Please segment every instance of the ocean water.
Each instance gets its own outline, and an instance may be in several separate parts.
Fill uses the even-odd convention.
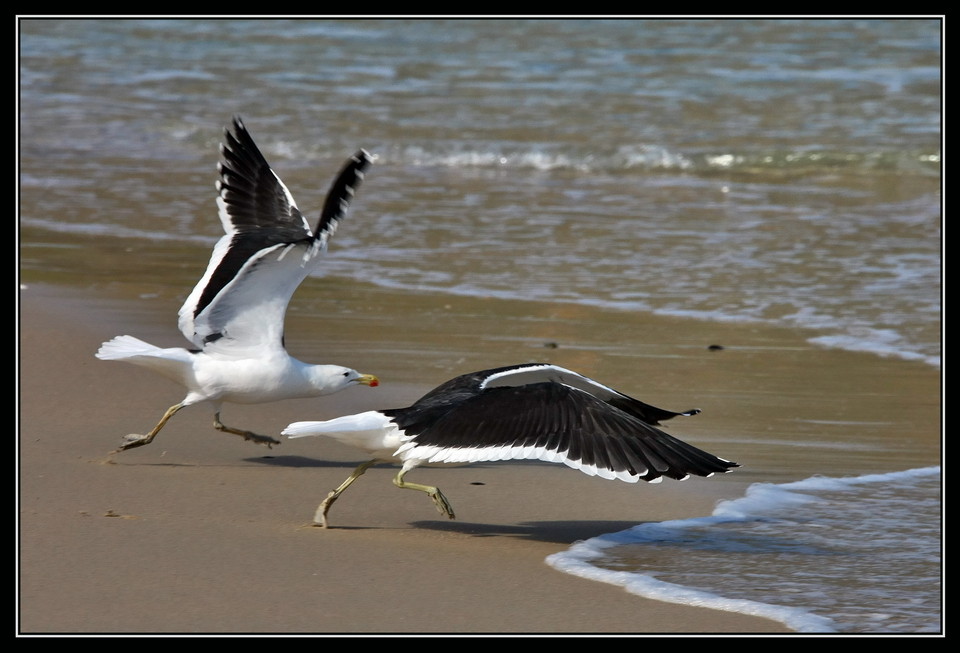
[[[205,249],[220,236],[214,205],[215,152],[224,125],[238,113],[305,211],[316,215],[332,173],[360,146],[377,156],[353,207],[365,223],[338,231],[322,274],[431,293],[530,299],[726,322],[797,327],[812,345],[941,367],[942,253],[942,23],[936,19],[20,19],[19,34],[20,267],[23,278],[106,286],[108,279],[82,249],[91,236]],[[630,591],[739,611],[762,610],[801,632],[936,632],[940,626],[940,469],[915,470],[876,470],[884,478],[812,479],[779,486],[760,485],[701,521],[648,525],[575,546],[549,561],[557,569],[627,586]],[[728,578],[758,582],[716,585],[689,568],[651,567],[646,550],[695,549]],[[142,262],[155,285],[181,289],[195,274],[172,255],[168,260]],[[862,583],[832,585],[815,568],[845,563]],[[766,571],[736,567],[742,551],[771,561]],[[816,536],[835,524],[863,526],[826,543]],[[799,565],[786,590],[782,578],[764,577],[785,565]],[[874,554],[888,563],[859,569]]]
[[[842,478],[814,477],[786,484],[753,484],[742,498],[721,502],[710,517],[642,524],[628,530],[576,543],[570,550],[550,556],[546,562],[557,570],[619,586],[632,593],[654,599],[766,617],[802,633],[941,633],[941,471],[938,466],[891,473]]]

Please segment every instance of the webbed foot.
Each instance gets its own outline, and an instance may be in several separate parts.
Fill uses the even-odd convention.
[[[110,453],[112,454],[146,445],[152,441],[153,437],[148,435],[140,434],[128,434],[122,438],[121,442],[118,448]]]

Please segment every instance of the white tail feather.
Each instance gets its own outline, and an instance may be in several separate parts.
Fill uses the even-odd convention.
[[[382,432],[389,421],[383,414],[376,411],[365,412],[324,421],[302,421],[289,424],[281,433],[291,438],[314,436],[327,436],[336,437],[336,435],[369,431]]]
[[[102,344],[96,354],[97,358],[103,360],[120,360],[136,356],[149,355],[157,352],[159,348],[132,336],[126,335],[120,335]]]

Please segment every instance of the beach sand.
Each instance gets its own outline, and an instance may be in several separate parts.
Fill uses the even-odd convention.
[[[206,406],[181,411],[149,446],[108,457],[125,433],[146,431],[182,394],[179,387],[142,368],[93,358],[100,342],[125,332],[162,346],[184,345],[176,327],[177,297],[141,296],[121,286],[80,289],[31,283],[21,291],[19,369],[19,634],[76,634],[652,634],[789,633],[788,628],[767,619],[643,599],[616,587],[559,573],[543,561],[573,542],[647,522],[708,515],[719,500],[739,497],[750,483],[798,480],[814,474],[840,475],[899,470],[939,463],[939,372],[919,364],[813,347],[795,333],[633,315],[582,307],[400,293],[327,279],[308,282],[296,297],[287,324],[287,347],[304,361],[341,363],[381,376],[381,387],[354,389],[326,398],[224,408],[225,423],[275,435],[289,422],[407,404],[454,374],[526,360],[546,360],[583,372],[652,404],[672,409],[703,408],[703,415],[667,423],[671,434],[744,466],[722,477],[636,485],[591,478],[558,464],[514,463],[416,470],[408,479],[441,487],[457,511],[457,520],[442,519],[425,495],[395,489],[391,467],[373,467],[331,509],[331,530],[309,526],[316,504],[363,459],[360,453],[318,437],[284,442],[271,450],[213,430]],[[849,441],[831,457],[804,442]]]

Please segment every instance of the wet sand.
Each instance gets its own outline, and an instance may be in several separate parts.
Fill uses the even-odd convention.
[[[303,360],[344,363],[382,377],[381,387],[352,389],[331,397],[224,409],[227,423],[274,436],[289,422],[408,404],[435,385],[458,373],[525,360],[547,360],[585,373],[653,404],[672,409],[703,408],[703,414],[669,424],[670,433],[744,466],[719,478],[634,485],[592,478],[556,464],[516,463],[416,470],[409,479],[441,486],[458,513],[455,521],[442,519],[426,496],[393,488],[391,467],[374,467],[342,496],[330,514],[333,528],[325,530],[308,525],[318,502],[363,459],[343,445],[317,438],[286,441],[271,450],[213,430],[209,409],[196,406],[177,415],[151,445],[109,457],[123,434],[147,430],[183,394],[177,386],[139,367],[94,359],[98,345],[116,334],[129,333],[164,347],[184,344],[175,326],[180,297],[142,297],[122,286],[81,289],[30,284],[21,291],[19,369],[19,633],[24,634],[484,634],[624,634],[789,633],[785,627],[766,619],[642,599],[615,587],[556,572],[543,559],[577,541],[641,523],[709,514],[717,500],[739,497],[749,483],[798,480],[816,473],[842,476],[939,464],[940,373],[920,364],[815,348],[796,333],[638,316],[581,307],[399,293],[335,280],[319,280],[298,291],[287,325],[287,347]],[[822,446],[849,442],[826,457]]]

